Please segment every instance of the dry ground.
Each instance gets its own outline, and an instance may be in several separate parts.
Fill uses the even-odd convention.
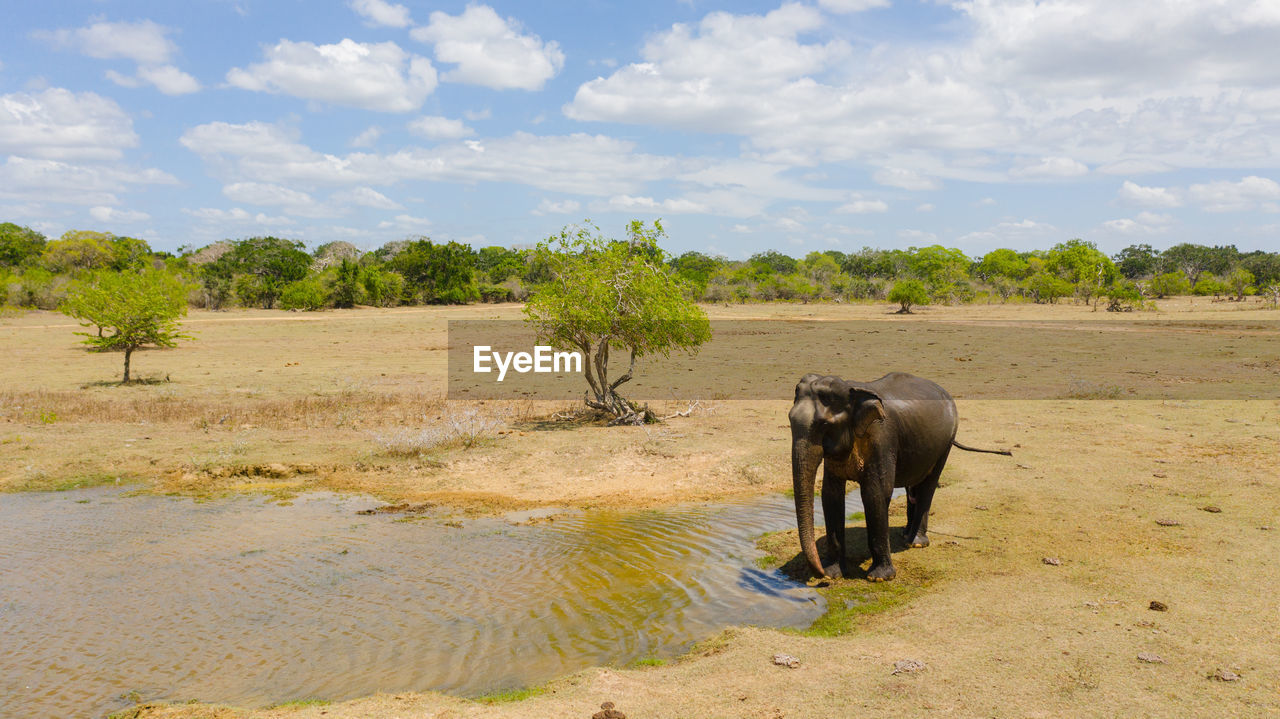
[[[519,701],[475,702],[432,694],[383,695],[341,704],[302,704],[255,711],[204,706],[140,707],[146,717],[589,717],[607,700],[630,717],[1025,716],[1266,716],[1280,714],[1280,605],[1273,594],[1280,585],[1280,405],[1279,401],[962,400],[961,440],[980,446],[1016,446],[1014,458],[954,452],[931,518],[932,548],[897,552],[898,580],[885,586],[842,580],[824,589],[834,610],[808,634],[748,628],[731,630],[676,664],[653,668],[587,670]],[[445,316],[517,316],[514,307],[343,312],[303,315],[252,312],[193,314],[187,325],[200,339],[176,350],[141,354],[134,363],[143,374],[169,374],[170,383],[124,387],[80,385],[112,377],[118,357],[84,353],[61,316],[42,314],[0,318],[0,343],[9,369],[0,382],[0,483],[9,490],[52,488],[80,483],[134,481],[142,488],[200,494],[263,489],[285,494],[309,487],[370,491],[389,498],[434,499],[473,508],[543,504],[657,504],[787,488],[786,402],[719,402],[714,409],[647,432],[552,421],[558,406],[502,405],[513,432],[471,449],[454,448],[425,459],[386,456],[371,433],[452,411],[440,400]],[[930,309],[930,316],[957,319],[1067,319],[1110,323],[1115,317],[1077,307],[994,306]],[[884,317],[885,307],[787,306],[712,308],[713,316]],[[1250,308],[1178,299],[1150,317],[1268,320],[1278,315]],[[793,532],[762,543],[782,561],[792,560],[798,547]],[[773,665],[775,652],[801,658],[798,670]],[[891,674],[902,658],[924,662],[921,671]],[[1210,677],[1226,670],[1241,678],[1227,683]],[[853,522],[851,545],[861,546],[860,522]]]

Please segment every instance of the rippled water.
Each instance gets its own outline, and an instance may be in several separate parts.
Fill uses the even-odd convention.
[[[138,698],[257,705],[311,697],[339,700],[381,691],[436,690],[471,695],[536,683],[588,666],[675,654],[730,623],[804,627],[824,610],[815,592],[754,566],[754,538],[762,532],[795,526],[791,501],[777,496],[736,504],[646,512],[583,512],[527,527],[502,519],[464,521],[461,528],[446,526],[444,517],[402,522],[396,515],[357,516],[354,511],[376,504],[368,499],[311,494],[286,507],[248,498],[206,503],[89,490],[69,493],[0,496],[0,716],[80,716],[108,714]]]

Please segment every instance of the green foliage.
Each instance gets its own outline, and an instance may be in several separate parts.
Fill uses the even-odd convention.
[[[1126,312],[1141,308],[1143,303],[1143,297],[1138,287],[1132,280],[1124,279],[1119,279],[1108,287],[1105,294],[1108,300],[1107,311],[1120,312]]]
[[[1226,277],[1224,283],[1235,295],[1237,300],[1243,300],[1248,290],[1251,289],[1255,279],[1252,273],[1242,267],[1236,267]]]
[[[302,279],[307,276],[312,257],[304,250],[301,242],[267,236],[250,238],[232,243],[232,250],[218,260],[225,260],[230,270],[237,275],[234,284],[236,294],[244,304],[260,306],[265,309],[271,309],[279,299],[285,285]]]
[[[763,277],[772,274],[789,274],[796,270],[798,263],[795,259],[773,250],[768,251],[751,256],[749,263],[758,277]]]
[[[36,263],[42,255],[46,245],[46,238],[40,233],[27,227],[10,222],[0,223],[0,267],[20,268]]]
[[[1160,254],[1150,244],[1140,244],[1127,247],[1113,257],[1121,274],[1127,279],[1139,279],[1151,276],[1157,272],[1160,264]]]
[[[1073,290],[1071,283],[1046,270],[1040,270],[1026,280],[1026,289],[1037,303],[1054,303],[1059,299],[1070,295]]]
[[[1148,286],[1149,292],[1158,298],[1187,294],[1191,291],[1192,285],[1182,270],[1165,273],[1153,277]]]
[[[375,268],[365,269],[363,276],[363,283],[366,299],[369,304],[380,307],[388,307],[398,305],[403,294],[405,282],[402,276],[395,272]]]
[[[1226,293],[1228,289],[1226,283],[1216,276],[1211,274],[1203,274],[1192,289],[1192,293],[1198,296],[1211,296],[1218,297]]]
[[[497,285],[512,277],[519,277],[524,273],[526,266],[524,254],[518,251],[498,246],[483,247],[475,254],[475,268],[491,285]]]
[[[29,266],[22,273],[18,280],[19,291],[17,300],[20,306],[48,310],[55,310],[63,300],[68,279],[64,276],[56,275],[43,267]]]
[[[144,271],[108,272],[95,273],[90,279],[75,284],[62,308],[63,312],[81,321],[82,326],[97,326],[99,333],[76,333],[86,337],[84,343],[100,351],[124,351],[124,382],[130,381],[130,359],[133,352],[143,346],[174,347],[179,339],[189,338],[179,332],[177,320],[186,314],[186,295],[188,287],[166,272],[149,269]]]
[[[659,220],[650,228],[635,220],[629,227],[630,242],[618,242],[603,236],[595,225],[568,227],[539,244],[534,254],[547,266],[551,279],[535,288],[524,310],[528,321],[535,327],[539,341],[563,350],[582,351],[586,378],[592,394],[586,404],[607,412],[624,421],[644,420],[647,413],[621,398],[616,389],[631,379],[636,359],[653,353],[666,357],[675,349],[692,352],[710,337],[710,324],[704,312],[685,297],[684,285],[664,263],[658,240],[666,235]],[[631,359],[627,370],[615,379],[610,376],[610,349],[627,353]]]
[[[514,292],[509,288],[501,285],[481,284],[478,289],[481,301],[488,303],[498,303],[515,301]]]
[[[361,297],[363,269],[356,262],[344,257],[337,266],[330,290],[331,300],[335,308],[352,308],[358,303]]]
[[[1027,260],[1018,253],[1010,249],[998,249],[990,252],[982,258],[975,268],[975,274],[979,277],[993,283],[998,277],[1017,282],[1016,281],[1026,278],[1029,267]]]
[[[327,304],[329,293],[318,277],[311,276],[288,284],[281,291],[279,300],[281,308],[287,310],[300,310],[313,311],[323,309]]]
[[[424,238],[411,241],[387,263],[388,267],[399,273],[405,280],[403,297],[433,304],[464,304],[479,299],[479,293],[475,278],[474,257],[468,246],[454,242],[438,245]]]
[[[911,307],[917,305],[928,305],[929,297],[925,287],[918,279],[899,280],[890,291],[887,297],[888,301],[900,304],[899,313],[911,313]]]

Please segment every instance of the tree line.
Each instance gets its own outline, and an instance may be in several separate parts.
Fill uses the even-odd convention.
[[[268,236],[222,241],[198,248],[184,247],[174,253],[152,250],[144,240],[101,232],[74,230],[54,239],[12,222],[0,224],[0,305],[56,309],[107,274],[147,269],[165,273],[177,282],[189,306],[216,309],[232,306],[309,310],[371,306],[523,301],[531,289],[552,277],[546,252],[494,246],[475,249],[465,244],[412,237],[365,252],[346,242],[329,242],[309,251],[301,241]],[[1043,250],[996,249],[976,258],[942,244],[904,249],[812,252],[799,259],[771,249],[740,261],[698,252],[669,255],[650,242],[647,251],[680,281],[687,299],[704,302],[889,300],[903,305],[1008,302],[1052,303],[1069,300],[1115,309],[1139,308],[1151,299],[1190,294],[1236,300],[1261,294],[1274,304],[1280,294],[1280,253],[1184,243],[1160,251],[1147,244],[1134,244],[1109,257],[1088,241],[1072,239]]]

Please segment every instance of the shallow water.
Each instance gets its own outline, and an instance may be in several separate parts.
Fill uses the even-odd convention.
[[[315,494],[281,507],[252,497],[205,503],[158,497],[123,497],[113,489],[0,496],[0,716],[88,716],[105,714],[140,700],[202,701],[254,706],[305,698],[345,699],[381,691],[437,690],[472,695],[533,684],[592,665],[623,664],[645,656],[673,656],[726,625],[805,626],[824,611],[815,592],[754,565],[756,535],[795,526],[793,504],[784,497],[767,497],[740,503],[658,511],[573,513],[527,526],[512,523],[527,517],[462,521],[462,528],[447,526],[444,516],[404,522],[398,515],[357,516],[356,510],[376,505],[371,499]]]

